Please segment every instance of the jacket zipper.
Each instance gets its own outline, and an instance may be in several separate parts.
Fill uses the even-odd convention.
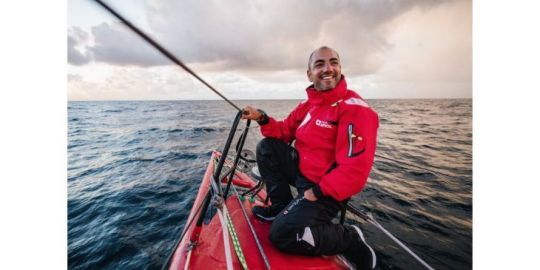
[[[348,147],[349,145],[348,152],[348,157],[352,157],[353,145],[353,125],[351,122],[348,126]]]

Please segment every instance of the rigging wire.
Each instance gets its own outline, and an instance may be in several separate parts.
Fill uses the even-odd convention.
[[[370,223],[376,227],[401,247],[408,253],[416,260],[423,265],[426,269],[430,270],[434,270],[434,268],[426,262],[401,241],[386,229],[373,217],[371,213],[366,214],[361,211],[355,207],[351,203],[347,203],[347,210],[357,216]]]
[[[204,80],[192,70],[188,67],[180,60],[170,52],[142,31],[139,29],[113,9],[102,1],[100,0],[93,0],[96,2],[102,7],[125,24],[129,28],[150,44],[156,49],[173,62],[189,73],[193,76],[228,103],[232,106],[239,111],[243,111],[238,106],[228,99],[217,90],[211,85]]]

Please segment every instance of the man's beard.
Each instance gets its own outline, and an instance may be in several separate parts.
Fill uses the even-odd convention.
[[[327,91],[331,90],[335,88],[337,84],[337,82],[332,83],[328,84],[326,84],[322,82],[319,82],[314,85],[314,88],[319,91]]]

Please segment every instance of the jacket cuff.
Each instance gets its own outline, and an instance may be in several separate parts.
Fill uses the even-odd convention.
[[[325,196],[322,192],[319,185],[316,185],[312,187],[313,192],[314,194],[317,198],[321,198]]]
[[[267,114],[262,110],[258,109],[259,113],[261,113],[261,116],[259,120],[257,120],[257,123],[261,126],[269,123],[269,118]]]

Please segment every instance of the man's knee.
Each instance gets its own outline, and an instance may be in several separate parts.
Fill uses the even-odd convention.
[[[314,255],[314,247],[315,247],[313,238],[307,238],[304,236],[306,227],[290,226],[290,224],[283,226],[275,226],[272,224],[271,230],[269,236],[270,240],[275,247],[284,252],[295,254],[308,255]]]
[[[261,154],[262,155],[268,154],[272,152],[273,147],[277,142],[275,141],[279,141],[276,139],[267,137],[265,138],[264,138],[257,144],[256,151],[257,156]]]
[[[284,142],[280,140],[273,138],[267,138],[262,139],[257,145],[256,152],[256,157],[257,163],[259,167],[264,167],[273,168],[278,165],[279,158],[275,155],[280,155],[277,151],[277,145]]]
[[[292,242],[296,241],[295,233],[294,229],[289,227],[283,226],[281,224],[274,222],[271,227],[270,233],[269,234],[269,238],[273,245],[277,248],[283,251],[288,251],[290,248]]]

